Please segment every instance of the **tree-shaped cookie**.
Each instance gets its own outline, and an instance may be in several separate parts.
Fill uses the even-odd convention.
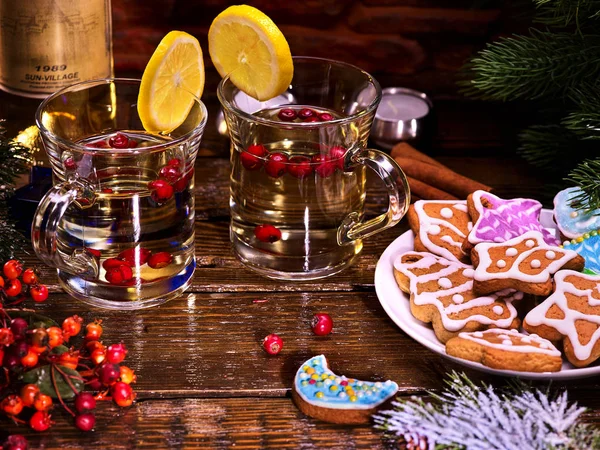
[[[564,353],[570,363],[577,367],[583,367],[589,365],[600,357],[600,277],[568,270],[557,272],[554,279],[554,293],[527,314],[524,321],[524,327],[528,332],[535,333],[554,342],[563,341]]]
[[[429,253],[410,251],[399,256],[394,263],[394,275],[401,290],[410,294],[410,303],[411,311],[415,318],[432,325],[437,338],[444,343],[462,331],[479,331],[490,327],[505,328],[516,328],[521,324],[512,301],[523,299],[523,293],[512,290],[505,290],[485,296],[477,295],[473,290],[473,267],[459,262],[447,260]]]
[[[483,294],[509,288],[536,295],[549,295],[552,290],[551,275],[562,269],[582,270],[585,263],[584,259],[574,251],[546,244],[541,233],[536,231],[530,231],[520,236],[502,243],[481,243],[475,246],[471,254],[473,264],[476,268],[474,276],[474,291]]]

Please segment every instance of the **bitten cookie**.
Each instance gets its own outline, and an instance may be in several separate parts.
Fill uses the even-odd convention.
[[[540,232],[530,231],[521,236],[502,243],[480,243],[473,249],[471,256],[475,267],[474,280],[474,291],[480,294],[484,294],[504,289],[513,289],[539,296],[549,295],[552,290],[551,275],[562,269],[582,270],[585,262],[583,258],[574,251],[548,245],[544,241]]]
[[[577,195],[583,193],[579,187],[572,187],[561,191],[554,197],[554,216],[556,224],[562,235],[570,239],[573,239],[600,228],[600,210],[592,210],[588,211],[575,209],[571,204],[573,200]]]
[[[551,342],[535,334],[527,335],[520,333],[516,330],[488,329],[488,330],[468,333],[464,332],[446,342],[446,353],[455,357],[480,363],[491,368],[503,370],[510,370],[522,372],[555,372],[561,370],[562,362],[561,354]]]
[[[297,371],[292,390],[292,398],[297,407],[306,415],[328,422],[342,424],[356,424],[369,423],[372,415],[381,406],[395,395],[399,387],[394,381],[376,382],[362,381],[348,378],[334,374],[329,368],[324,355],[318,355],[306,361]]]
[[[460,262],[447,260],[429,253],[408,252],[399,256],[394,263],[394,275],[401,290],[410,294],[410,305],[412,314],[419,320],[432,324],[436,336],[443,344],[462,331],[479,331],[489,327],[506,328],[517,328],[520,324],[515,307],[511,302],[523,299],[523,293],[512,290],[505,290],[485,296],[476,295],[473,289],[473,268]]]
[[[600,277],[584,274],[569,270],[557,272],[554,278],[554,293],[526,315],[524,321],[524,329],[528,331],[539,335],[554,342],[563,341],[564,352],[568,361],[576,367],[585,367],[600,358],[600,282]]]
[[[466,201],[431,201],[419,200],[409,207],[408,220],[411,228],[415,235],[415,251],[426,251],[450,260],[455,260],[470,264],[470,257],[462,250],[462,245],[472,225],[467,209]]]
[[[539,221],[539,215],[542,208],[542,204],[534,200],[521,198],[505,200],[485,191],[480,190],[469,195],[467,199],[468,211],[474,223],[473,227],[464,243],[463,248],[468,253],[474,245],[484,242],[490,242],[501,243],[522,235],[529,231],[537,231],[541,233],[545,242],[551,245],[559,245],[560,241],[541,225]]]
[[[589,233],[585,233],[581,236],[570,241],[565,241],[563,244],[563,248],[575,251],[583,257],[585,261],[584,273],[600,275],[600,236],[597,231],[592,231]]]

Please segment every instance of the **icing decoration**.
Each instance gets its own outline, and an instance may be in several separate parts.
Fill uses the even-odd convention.
[[[413,252],[409,251],[397,257],[394,263],[394,268],[409,278],[411,297],[416,305],[434,305],[439,312],[444,328],[449,331],[458,331],[466,326],[468,322],[475,321],[485,325],[489,325],[501,328],[508,328],[517,316],[517,312],[511,302],[523,299],[523,293],[511,289],[507,289],[484,296],[479,296],[473,292],[473,271],[468,265],[455,261],[450,261],[425,252]],[[492,307],[497,306],[502,308],[504,317],[498,317],[492,318],[480,313],[482,307]],[[437,282],[433,287],[430,281],[439,280],[445,278],[451,281],[451,287],[440,290]],[[456,304],[453,300],[455,294],[461,294],[464,300],[461,304]],[[449,279],[454,276],[454,280]]]
[[[297,371],[294,382],[295,390],[304,401],[315,406],[337,409],[373,409],[397,393],[398,386],[394,381],[376,382],[362,381],[348,378],[334,374],[329,368],[324,355],[318,355],[306,361]],[[315,383],[308,381],[313,379]]]
[[[517,255],[518,251],[516,248],[511,247],[507,249],[505,255],[510,257],[515,256]]]
[[[477,220],[468,236],[468,241],[473,245],[484,242],[504,242],[530,231],[536,231],[541,232],[546,243],[557,246],[560,242],[539,223],[539,215],[542,207],[541,203],[534,200],[521,198],[505,200],[485,191],[479,190],[472,194],[473,204],[479,215]]]
[[[495,314],[500,315],[503,313],[503,308],[501,306],[497,305],[495,305],[492,309]]]
[[[556,253],[553,251],[550,250],[546,252],[545,257],[550,260],[552,260],[556,258]]]
[[[440,278],[438,281],[439,286],[442,288],[446,289],[450,289],[452,286],[452,281],[447,278]]]
[[[585,272],[591,274],[600,274],[600,236],[597,231],[592,231],[586,239],[584,239],[580,242],[574,242],[566,241],[563,248],[575,251],[581,255],[585,260]]]
[[[535,246],[535,242],[532,240],[527,240],[525,243],[526,247],[531,248]]]
[[[453,302],[457,304],[459,304],[463,302],[464,301],[464,297],[460,294],[454,294],[452,297]]]
[[[424,247],[430,252],[450,260],[469,259],[462,250],[462,245],[467,236],[468,230],[462,224],[461,218],[467,223],[469,219],[467,211],[466,201],[430,201],[418,200],[413,206],[419,221],[419,238]],[[439,216],[432,217],[433,209],[440,206],[444,206],[439,211]],[[432,239],[432,236],[437,236],[443,234],[440,238]]]
[[[581,189],[577,187],[572,187],[561,191],[554,197],[554,216],[558,228],[563,235],[571,239],[575,238],[593,230],[600,228],[600,209],[589,211],[582,210],[578,211],[573,209],[570,205],[571,200],[581,192]]]
[[[555,329],[566,338],[568,338],[573,348],[573,352],[577,360],[583,361],[588,359],[591,355],[592,350],[600,337],[600,278],[570,270],[563,270],[555,273],[555,292],[544,301],[529,312],[525,318],[526,324],[534,326],[545,325]],[[576,323],[580,321],[588,322],[596,326],[590,338],[586,335],[584,345],[580,340]],[[582,299],[586,304],[595,309],[596,314],[586,314],[570,307],[578,299]],[[557,306],[562,312],[562,318],[548,318],[547,314],[551,308],[555,310]],[[581,287],[574,286],[577,282]]]
[[[541,261],[536,259],[532,259],[534,260],[531,260],[530,265],[532,268],[536,269],[541,267]]]
[[[451,209],[449,208],[442,208],[440,212],[440,214],[443,218],[448,219],[452,218],[453,217],[453,213]]]
[[[499,268],[503,268],[506,267],[507,264],[506,261],[502,260],[498,260],[496,264]]]
[[[560,357],[561,353],[551,342],[534,334],[528,335],[520,333],[516,330],[510,330],[510,334],[506,334],[507,330],[491,328],[482,332],[460,332],[458,337],[469,340],[488,347],[516,352],[539,353]]]
[[[573,251],[551,246],[544,243],[541,233],[534,231],[529,231],[522,236],[512,239],[501,244],[493,243],[480,243],[475,248],[479,257],[479,263],[475,271],[474,279],[478,281],[486,281],[494,279],[513,279],[530,283],[543,283],[549,280],[550,276],[562,268],[570,260],[577,257],[577,253]],[[523,251],[514,257],[510,258],[507,262],[508,269],[500,272],[489,271],[495,264],[490,254],[492,249],[516,246],[525,242],[526,247],[528,239],[537,242],[537,246]],[[540,266],[536,266],[535,262],[544,257],[546,252],[550,250],[554,251],[558,257],[542,265],[540,260]],[[535,269],[541,269],[531,273],[525,273],[519,269],[523,263],[527,264],[527,260],[531,262],[527,265]],[[502,254],[506,254],[505,250]]]

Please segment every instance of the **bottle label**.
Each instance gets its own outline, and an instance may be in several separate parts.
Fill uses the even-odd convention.
[[[111,19],[110,0],[0,0],[0,88],[24,96],[43,97],[71,84],[97,78],[106,78],[112,76]]]

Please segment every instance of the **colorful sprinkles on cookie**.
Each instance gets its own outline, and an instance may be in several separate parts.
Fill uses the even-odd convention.
[[[596,230],[584,234],[583,235],[573,239],[570,241],[565,241],[562,245],[563,248],[575,251],[583,257],[585,261],[584,273],[592,275],[600,275],[600,236],[598,231]]]
[[[294,382],[295,390],[304,401],[315,406],[336,409],[369,409],[374,408],[386,401],[398,391],[398,385],[390,380],[383,382],[373,382],[356,380],[336,375],[329,369],[324,355],[318,355],[305,362],[298,370]]]
[[[542,204],[536,200],[521,198],[505,200],[485,191],[480,190],[473,193],[471,197],[473,205],[479,215],[468,237],[468,241],[473,245],[484,242],[490,242],[501,243],[522,235],[529,231],[537,231],[542,233],[544,241],[550,245],[559,245],[560,241],[550,232],[543,227],[539,221],[540,212],[542,208]]]
[[[554,215],[557,226],[561,233],[566,237],[570,239],[574,239],[599,228],[600,228],[600,210],[585,211],[576,209],[571,206],[572,199],[583,192],[579,187],[571,187],[559,192],[554,199]]]

